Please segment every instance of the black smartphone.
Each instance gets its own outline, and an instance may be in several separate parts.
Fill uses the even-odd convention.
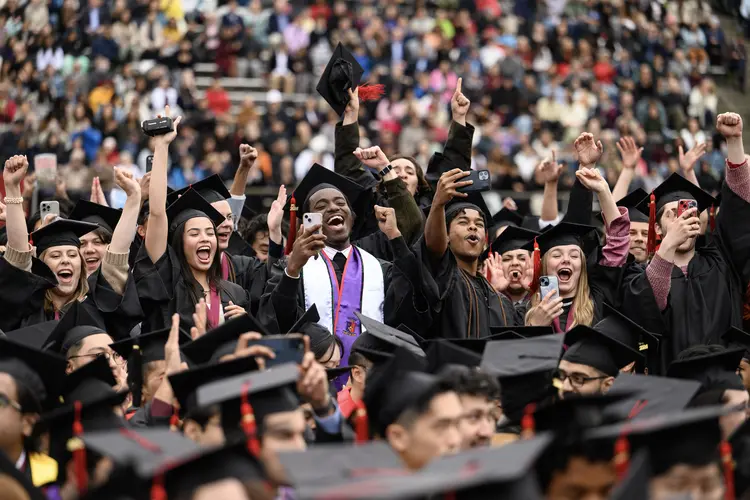
[[[268,367],[291,362],[300,364],[304,355],[304,346],[303,335],[299,334],[288,334],[286,335],[274,335],[266,336],[258,340],[249,342],[248,345],[263,345],[269,347],[274,351],[276,358],[267,360],[265,365]]]
[[[458,179],[461,181],[473,181],[473,184],[461,187],[456,190],[459,192],[466,193],[487,191],[491,189],[490,176],[490,172],[487,170],[472,170],[468,176]]]
[[[148,157],[147,155],[146,166],[146,171],[147,173],[152,171],[153,159],[153,155],[149,155]]]

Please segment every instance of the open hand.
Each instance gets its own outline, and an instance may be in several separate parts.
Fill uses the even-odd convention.
[[[696,145],[686,153],[683,151],[683,147],[679,146],[678,150],[679,156],[679,164],[683,174],[692,171],[696,162],[704,155],[707,147],[706,143],[702,143]]]
[[[541,163],[537,167],[541,175],[541,179],[545,184],[550,183],[557,183],[562,172],[563,166],[562,164],[556,162],[556,151],[553,149],[551,158],[544,158]]]
[[[269,228],[269,232],[273,233],[274,229],[278,229],[279,233],[281,230],[281,225],[284,214],[284,208],[287,198],[287,191],[284,185],[281,185],[278,192],[277,197],[272,203],[272,204],[267,215],[267,224]]]
[[[191,337],[195,340],[206,333],[207,319],[207,307],[205,298],[201,297],[196,305],[195,310],[192,317],[194,325],[191,329]]]
[[[597,168],[581,168],[576,173],[577,178],[585,188],[593,192],[598,193],[604,192],[604,191],[609,189],[607,182],[603,178]]]
[[[507,289],[510,283],[508,279],[505,277],[502,265],[502,257],[494,252],[490,252],[484,264],[485,268],[485,276],[488,281],[498,293],[504,293]]]
[[[638,147],[635,141],[632,137],[627,136],[621,138],[616,144],[622,158],[623,168],[630,169],[634,169],[640,160],[644,147]]]
[[[595,141],[592,134],[584,132],[575,140],[574,145],[581,168],[591,167],[597,163],[603,154],[603,147],[601,141]]]
[[[139,181],[141,192],[141,199],[144,201],[148,199],[149,189],[150,186],[151,172],[147,172]]]

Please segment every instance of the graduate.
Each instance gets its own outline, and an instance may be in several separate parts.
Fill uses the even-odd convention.
[[[0,319],[0,329],[8,331],[62,317],[74,302],[79,302],[116,337],[126,336],[142,316],[133,282],[129,277],[127,260],[129,248],[134,236],[137,208],[132,206],[122,217],[123,223],[117,225],[99,271],[86,278],[85,262],[80,250],[80,237],[98,228],[95,224],[59,219],[49,223],[31,234],[34,247],[30,245],[21,202],[20,184],[28,168],[28,161],[25,156],[15,156],[6,161],[3,176],[7,192],[5,199],[8,240],[6,251],[0,262],[0,293],[3,309]],[[116,169],[115,173],[117,181],[136,201],[141,197],[138,183],[125,173]],[[132,222],[132,228],[126,221]]]
[[[743,381],[745,388],[750,391],[750,334],[738,328],[732,327],[721,337],[725,345],[730,348],[737,347],[743,347],[745,350],[739,368],[739,374]]]
[[[647,247],[649,224],[648,216],[642,212],[638,208],[649,195],[642,188],[637,188],[623,198],[617,201],[617,206],[627,208],[630,221],[630,228],[629,235],[630,239],[629,254],[637,264],[646,264],[649,258]]]
[[[207,201],[224,219],[216,228],[221,267],[221,279],[235,283],[250,292],[253,304],[251,312],[257,311],[257,305],[263,292],[269,273],[270,265],[281,257],[283,249],[282,245],[281,222],[283,215],[283,207],[286,200],[286,191],[284,187],[280,188],[278,197],[272,204],[268,215],[270,250],[271,260],[265,263],[252,255],[252,249],[234,229],[237,218],[230,205],[231,196],[220,177],[215,174],[187,187],[170,193],[167,200],[170,205],[189,189],[193,189]]]
[[[497,291],[508,296],[515,306],[527,300],[533,274],[532,254],[524,247],[540,233],[508,225],[492,243],[485,252],[486,258],[483,263],[485,276]]]
[[[721,344],[720,336],[732,326],[741,328],[744,285],[748,278],[746,268],[749,261],[744,236],[750,216],[750,176],[741,138],[743,124],[740,116],[734,113],[726,113],[717,116],[717,129],[728,141],[727,177],[722,192],[720,216],[716,218],[716,229],[701,247],[696,245],[701,229],[699,214],[715,205],[714,198],[680,176],[674,174],[654,190],[652,234],[661,236],[661,243],[652,260],[646,269],[629,277],[624,286],[622,312],[649,331],[663,336],[662,347],[663,362],[666,367],[683,349],[698,344]],[[682,211],[678,217],[680,202],[697,204],[697,209]]]
[[[97,229],[81,237],[81,251],[86,267],[86,275],[90,275],[99,268],[104,258],[107,247],[111,242],[112,236],[123,211],[86,200],[78,200],[68,219],[97,224]],[[130,196],[131,205],[136,205],[140,203],[140,198]],[[128,211],[132,215],[133,207]]]
[[[648,332],[635,322],[621,313],[613,306],[605,304],[605,317],[594,325],[594,329],[630,350],[634,360],[619,368],[622,373],[647,373],[651,375],[658,375],[662,374],[660,363],[660,341],[659,337]]]
[[[225,320],[242,314],[250,308],[249,292],[238,285],[223,279],[221,272],[221,255],[216,228],[226,221],[226,217],[218,212],[194,190],[190,189],[167,208],[166,203],[167,160],[169,144],[174,140],[181,117],[174,120],[174,132],[154,138],[155,146],[152,175],[149,188],[150,213],[147,233],[133,272],[145,318],[142,327],[143,332],[153,331],[169,327],[173,313],[180,314],[180,326],[188,332],[192,326],[203,327],[194,324],[193,314],[200,300],[204,298],[207,308],[207,329],[218,326]]]

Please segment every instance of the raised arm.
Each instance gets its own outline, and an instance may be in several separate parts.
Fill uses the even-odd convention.
[[[257,177],[258,168],[255,164],[258,154],[256,149],[246,144],[239,145],[240,163],[233,179],[233,182],[229,190],[232,197],[228,201],[232,210],[235,222],[234,229],[237,230],[238,223],[242,216],[242,210],[246,199],[245,190],[249,176],[253,172],[253,178]]]
[[[26,174],[29,165],[26,156],[20,155],[16,155],[6,160],[3,173],[3,177],[6,193],[5,199],[6,209],[6,226],[8,242],[8,247],[19,252],[25,252],[30,250],[29,239],[23,207],[23,199],[20,186],[22,180]]]
[[[464,170],[469,170],[471,167],[471,161],[472,143],[474,128],[465,121],[470,107],[471,102],[461,91],[462,83],[462,79],[458,78],[456,89],[451,100],[452,121],[450,126],[448,138],[444,147],[443,154],[446,158],[456,166]]]
[[[556,162],[556,152],[553,150],[551,159],[545,158],[538,167],[544,186],[543,200],[540,218],[540,227],[556,223],[559,217],[557,196],[558,194],[558,182],[562,171],[563,165]]]
[[[458,168],[442,174],[439,180],[425,227],[425,244],[432,258],[439,259],[443,256],[448,248],[449,240],[448,233],[446,226],[445,206],[455,197],[461,198],[465,198],[469,195],[457,191],[458,188],[472,184],[474,181],[462,181],[463,178],[471,174],[469,171],[464,171]]]
[[[156,263],[162,256],[166,250],[168,242],[168,222],[166,210],[168,152],[169,144],[177,137],[177,129],[182,117],[177,117],[174,121],[174,130],[168,134],[154,137],[155,147],[149,191],[150,209],[148,226],[145,239],[146,250],[152,262]],[[165,115],[169,116],[169,105],[165,109]]]
[[[682,174],[685,178],[695,185],[700,187],[695,171],[694,167],[697,161],[705,154],[706,148],[706,143],[702,143],[696,145],[691,149],[685,153],[680,145],[678,150],[679,156],[679,163]]]
[[[620,153],[622,159],[623,167],[613,190],[612,195],[616,202],[623,198],[628,194],[630,185],[635,175],[635,168],[640,160],[644,148],[639,148],[632,137],[622,137],[617,143],[617,147]]]
[[[576,178],[589,190],[595,193],[598,197],[602,213],[608,226],[615,219],[620,216],[620,212],[616,204],[608,185],[596,168],[596,164],[602,156],[603,148],[601,141],[595,141],[593,135],[589,133],[582,133],[576,140],[574,144],[579,159],[580,167],[576,174]]]
[[[116,184],[126,193],[127,197],[120,219],[114,230],[109,247],[109,252],[120,254],[128,253],[135,236],[137,227],[137,220],[140,209],[141,199],[140,181],[134,179],[132,173],[126,171],[119,168],[115,167],[114,171]]]
[[[350,98],[344,113],[343,122],[337,124],[335,128],[334,161],[335,172],[348,178],[366,188],[371,188],[377,184],[377,180],[353,154],[359,146],[360,136],[358,124],[359,106],[358,89],[348,91]]]

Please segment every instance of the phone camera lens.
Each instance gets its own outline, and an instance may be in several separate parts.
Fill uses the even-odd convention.
[[[549,284],[549,279],[545,277],[541,277],[543,278],[540,278],[540,282],[541,286],[548,286]]]

